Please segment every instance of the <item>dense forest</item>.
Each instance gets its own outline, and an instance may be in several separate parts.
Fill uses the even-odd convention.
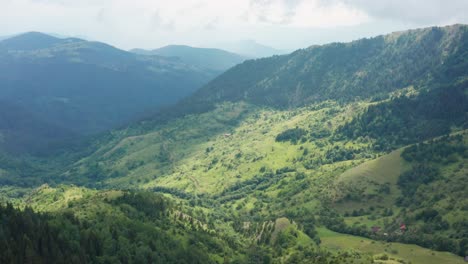
[[[3,224],[0,228],[0,243],[2,250],[1,259],[2,263],[211,263],[208,253],[212,250],[222,251],[223,245],[214,237],[195,226],[183,226],[176,220],[170,218],[178,216],[174,213],[175,207],[170,201],[163,197],[152,193],[126,193],[122,196],[109,202],[115,212],[97,212],[93,219],[83,220],[77,219],[72,212],[73,207],[79,205],[69,205],[70,209],[61,214],[43,213],[34,213],[32,209],[28,207],[21,211],[17,210],[10,204],[0,207],[0,219]],[[179,233],[183,236],[187,236],[187,244],[182,243],[177,237]],[[210,245],[208,250],[200,245]],[[118,213],[123,215],[112,215]]]
[[[370,106],[367,111],[347,124],[342,127],[339,131],[350,139],[354,139],[360,137],[369,137],[377,140],[373,147],[383,150],[389,150],[406,145],[450,133],[450,129],[455,126],[466,129],[468,125],[466,118],[466,114],[468,111],[468,97],[466,93],[468,86],[468,82],[465,82],[439,87],[433,89],[415,96],[400,96],[383,103]]]

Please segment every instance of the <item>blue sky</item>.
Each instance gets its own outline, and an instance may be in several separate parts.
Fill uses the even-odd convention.
[[[109,43],[123,49],[139,48],[155,48],[169,44],[182,44],[207,47],[222,47],[224,43],[230,43],[250,39],[276,48],[290,50],[335,41],[345,41],[412,28],[459,23],[468,23],[468,0],[293,0],[163,0],[0,0],[0,35],[7,35],[29,31],[37,31],[72,36],[78,36]]]

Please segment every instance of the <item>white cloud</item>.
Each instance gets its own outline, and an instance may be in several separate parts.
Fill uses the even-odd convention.
[[[0,35],[5,35],[32,30],[58,33],[64,35],[83,35],[93,39],[107,42],[125,48],[139,47],[150,48],[173,43],[197,45],[246,39],[254,39],[274,46],[293,47],[312,45],[320,40],[316,33],[323,29],[328,29],[333,32],[344,32],[339,27],[353,27],[353,31],[360,32],[359,28],[369,29],[368,25],[373,25],[369,32],[392,30],[405,23],[415,25],[419,22],[429,23],[465,22],[468,15],[463,11],[468,9],[468,0],[454,0],[442,2],[442,0],[287,0],[0,0]],[[309,32],[315,38],[292,34],[292,32],[303,34]],[[338,34],[333,40],[341,40]],[[391,25],[387,24],[381,21],[391,21]],[[293,46],[294,39],[299,39]]]
[[[328,28],[342,26],[353,26],[369,22],[370,19],[366,13],[360,10],[339,2],[329,5],[322,5],[317,1],[304,1],[299,5],[292,23],[292,25],[304,27],[311,27]]]
[[[322,5],[332,5],[338,3],[343,3],[347,5],[361,10],[367,13],[375,19],[386,19],[392,21],[399,21],[403,22],[423,25],[446,24],[461,22],[468,23],[468,0],[321,0]]]

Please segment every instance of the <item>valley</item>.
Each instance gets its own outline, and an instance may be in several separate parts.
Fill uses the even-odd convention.
[[[336,43],[299,50],[290,54],[245,61],[229,69],[176,103],[162,107],[127,125],[112,128],[49,156],[33,155],[16,156],[6,151],[1,157],[0,174],[0,220],[10,224],[0,226],[0,245],[8,249],[1,260],[6,261],[21,257],[17,262],[47,263],[58,256],[71,263],[313,263],[463,263],[468,251],[468,194],[467,190],[468,102],[468,27],[463,25],[413,30],[346,43]],[[30,141],[44,141],[39,131]],[[21,127],[15,123],[10,128],[31,128],[30,122]],[[20,224],[26,240],[17,235],[19,228]],[[179,62],[167,62],[177,68]],[[6,143],[9,134],[2,132]]]

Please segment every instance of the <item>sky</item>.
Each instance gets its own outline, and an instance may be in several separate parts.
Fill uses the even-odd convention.
[[[16,34],[21,32],[36,31],[84,38],[108,43],[123,49],[140,48],[152,49],[171,44],[182,44],[201,47],[215,47],[222,48],[224,44],[247,40],[251,40],[283,50],[292,50],[318,44],[339,41],[347,41],[413,28],[460,23],[468,24],[468,0],[0,0],[0,36]]]

